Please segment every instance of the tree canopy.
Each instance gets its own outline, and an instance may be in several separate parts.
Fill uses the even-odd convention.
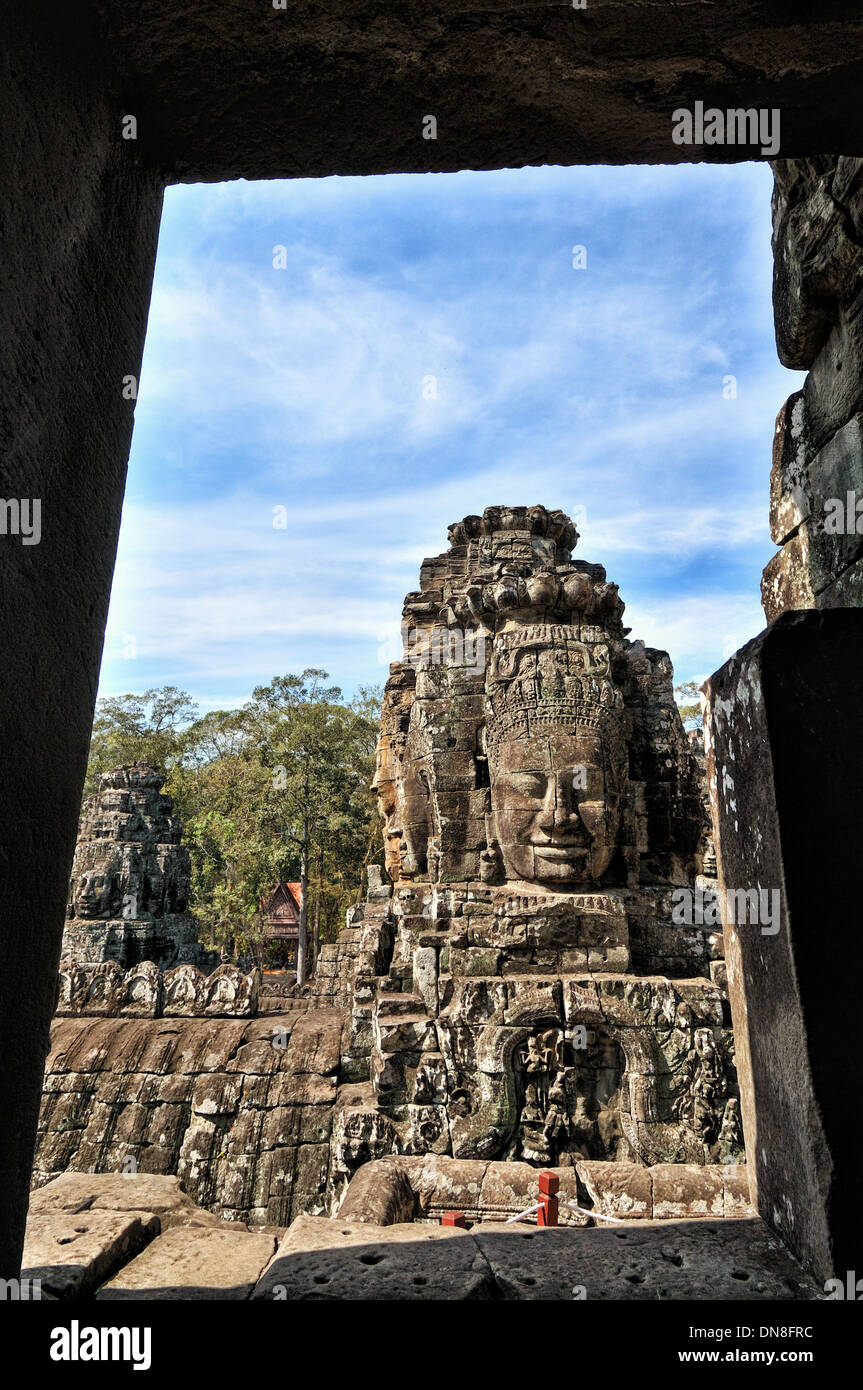
[[[84,791],[86,796],[97,790],[100,772],[135,761],[145,761],[166,771],[178,754],[184,730],[198,713],[198,707],[190,695],[173,686],[166,686],[159,689],[151,689],[141,694],[128,694],[99,700],[93,724],[87,774]]]
[[[700,729],[702,724],[702,715],[698,683],[694,681],[688,681],[675,686],[678,707],[685,729]]]
[[[261,906],[279,881],[300,881],[304,890],[301,911],[315,943],[335,939],[346,907],[359,899],[365,868],[381,847],[381,832],[371,786],[380,707],[380,690],[362,688],[355,699],[347,702],[325,671],[310,668],[297,675],[280,676],[253,691],[251,699],[239,709],[212,711],[198,718],[197,705],[187,693],[172,687],[100,700],[94,723],[86,790],[95,791],[100,773],[123,762],[147,761],[164,769],[193,863],[191,909],[200,923],[202,940],[234,944],[263,960]]]

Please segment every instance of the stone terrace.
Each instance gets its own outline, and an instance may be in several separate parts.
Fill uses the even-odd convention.
[[[723,1221],[637,1221],[603,1229],[549,1229],[484,1222],[468,1230],[406,1222],[384,1225],[358,1220],[300,1215],[287,1230],[271,1227],[251,1232],[199,1210],[170,1177],[65,1174],[33,1195],[24,1258],[24,1278],[40,1280],[41,1296],[62,1300],[349,1300],[674,1300],[797,1301],[818,1299],[819,1291],[759,1219],[751,1215]]]

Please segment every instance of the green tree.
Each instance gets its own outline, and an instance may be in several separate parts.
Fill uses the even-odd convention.
[[[199,718],[191,697],[173,687],[101,701],[94,726],[88,785],[94,791],[100,772],[124,762],[147,759],[167,772],[166,790],[173,798],[192,860],[191,908],[208,942],[234,946],[264,963],[262,905],[278,881],[301,882],[298,978],[304,979],[309,955],[310,923],[316,957],[322,940],[334,940],[346,906],[358,899],[366,866],[382,847],[382,835],[371,786],[380,710],[380,690],[363,688],[349,704],[323,671],[308,668],[301,676],[285,675],[258,689],[241,709],[212,711]]]
[[[263,839],[292,849],[298,860],[300,891],[297,972],[298,984],[304,983],[307,968],[309,887],[310,875],[315,867],[318,875],[318,930],[323,902],[325,869],[334,854],[355,866],[358,851],[369,839],[370,798],[365,793],[371,778],[377,725],[372,717],[374,701],[367,691],[352,705],[343,703],[340,688],[326,685],[328,673],[309,667],[300,675],[275,678],[268,686],[258,687],[246,708],[249,718],[248,730],[262,765],[271,772],[271,792],[261,807]]]
[[[180,750],[184,728],[197,716],[198,708],[190,695],[173,686],[147,690],[143,695],[129,694],[100,699],[97,704],[92,732],[84,794],[88,796],[97,790],[101,773],[115,767],[141,760],[167,771]]]
[[[247,734],[244,711],[211,711],[185,731],[166,786],[181,819],[192,862],[191,910],[212,942],[235,947],[256,957],[260,956],[260,897],[267,887],[269,874],[285,866],[272,865],[268,847],[261,842],[257,807],[266,794],[268,780]]]
[[[675,694],[681,718],[686,729],[700,729],[702,722],[701,707],[698,684],[694,681],[688,681],[675,686]]]

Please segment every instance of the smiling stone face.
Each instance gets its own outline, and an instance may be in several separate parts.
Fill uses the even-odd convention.
[[[489,749],[493,822],[508,878],[562,887],[598,883],[609,866],[617,845],[622,801],[622,745],[616,746],[612,731],[587,728],[568,731],[551,727],[531,738],[498,742]]]
[[[98,869],[82,873],[73,887],[73,900],[76,916],[86,919],[109,918],[119,909],[121,898],[116,861],[112,860]]]
[[[563,889],[598,884],[609,867],[617,845],[626,784],[627,748],[622,727],[622,696],[614,681],[609,637],[598,625],[514,622],[496,635],[485,690],[486,742],[490,774],[492,826],[507,878]]]

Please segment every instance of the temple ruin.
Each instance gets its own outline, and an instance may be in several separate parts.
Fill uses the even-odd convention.
[[[530,1190],[532,1170],[553,1168],[587,1207],[637,1213],[749,1210],[721,929],[674,921],[673,895],[685,889],[715,898],[701,768],[676,710],[668,655],[629,638],[618,593],[600,565],[571,558],[578,534],[562,511],[496,506],[451,526],[448,551],[422,566],[420,589],[404,602],[405,652],[386,682],[375,782],[386,833],[386,869],[371,867],[368,893],[334,946],[324,947],[311,989],[291,997],[225,963],[209,974],[190,963],[120,961],[117,945],[130,918],[114,919],[117,904],[179,908],[187,881],[160,777],[142,766],[107,773],[83,820],[71,887],[75,938],[88,946],[61,967],[60,1000],[47,1071],[36,1168],[38,1186],[65,1170],[177,1174],[196,1202],[229,1219],[261,1224],[337,1212],[346,1193],[391,1184],[394,1175],[416,1195],[405,1209],[430,1216],[457,1190],[476,1219],[512,1213]],[[135,950],[174,915],[153,913]]]
[[[190,852],[181,842],[181,829],[171,798],[161,792],[166,777],[150,766],[140,763],[111,770],[100,777],[99,790],[89,798],[82,815],[72,872],[62,949],[63,961],[81,966],[114,960],[123,970],[146,960],[163,967],[183,962],[217,965],[219,952],[207,951],[197,942],[197,926],[186,910],[190,884]]]
[[[566,1167],[585,1159],[632,1163],[737,1163],[743,1158],[738,1095],[719,931],[673,924],[671,896],[675,885],[713,885],[702,873],[708,834],[697,765],[675,706],[668,655],[628,639],[619,594],[601,566],[570,558],[578,537],[569,517],[538,507],[493,507],[450,527],[448,551],[422,566],[419,592],[408,595],[404,608],[405,659],[392,665],[384,700],[375,785],[385,820],[387,884],[379,874],[336,948],[324,948],[314,992],[351,1011],[344,1067],[354,1085],[337,1121],[334,1161],[338,1175],[348,1176],[360,1159],[428,1153]]]
[[[708,765],[719,885],[771,884],[781,893],[783,930],[770,943],[724,928],[751,1201],[765,1222],[818,1278],[859,1267],[859,1142],[853,1097],[860,1088],[858,919],[861,761],[856,687],[862,629],[856,532],[823,528],[824,504],[860,491],[863,360],[859,337],[858,193],[863,135],[859,98],[860,16],[840,7],[821,17],[800,6],[608,4],[480,8],[454,4],[383,17],[325,4],[295,25],[291,15],[244,0],[201,21],[199,6],[142,8],[77,1],[50,13],[13,0],[7,23],[7,78],[0,99],[9,163],[6,187],[7,271],[0,295],[3,406],[12,422],[4,458],[11,494],[42,501],[41,545],[0,547],[4,583],[2,740],[9,793],[0,799],[0,1019],[0,1110],[0,1275],[15,1277],[20,1267],[32,1154],[123,495],[134,409],[119,383],[140,371],[164,187],[171,182],[613,162],[736,161],[752,152],[737,146],[675,146],[671,113],[705,96],[722,108],[782,108],[782,144],[776,172],[774,309],[780,354],[809,373],[803,395],[780,421],[774,467],[774,539],[782,548],[764,583],[769,626],[711,678],[707,692]],[[76,1056],[53,1053],[47,1086],[73,1075],[107,1083],[102,1042]],[[393,962],[374,958],[375,922],[396,908],[376,889],[355,932],[368,946],[368,973],[389,972]],[[371,1056],[372,1020],[357,1017],[339,1066]],[[68,1017],[57,1028],[118,1027],[116,1018]],[[649,1278],[630,1284],[610,1296],[657,1296]],[[423,113],[441,114],[437,140],[422,139]],[[296,1075],[319,1076],[308,1040]],[[141,1052],[148,1086],[166,1059]],[[448,1268],[429,1288],[466,1288]],[[121,137],[127,112],[138,115],[139,139]],[[74,1208],[95,1195],[80,1188],[66,1199]],[[435,1245],[475,1249],[469,1235]],[[415,1157],[390,1155],[378,1163],[416,1165]],[[339,1281],[322,1261],[313,1279]],[[318,971],[338,982],[338,958]],[[405,1119],[381,1113],[400,1137]],[[443,856],[449,827],[437,827]],[[152,1214],[157,1195],[139,1197]]]

